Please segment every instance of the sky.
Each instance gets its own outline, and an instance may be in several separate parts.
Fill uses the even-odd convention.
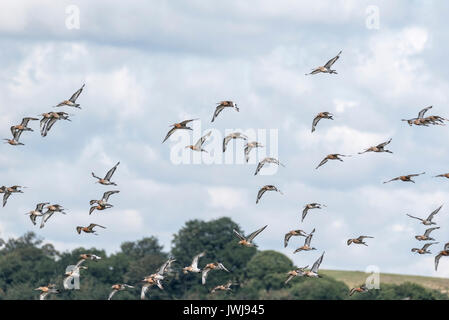
[[[444,62],[448,51],[446,15],[449,4],[442,1],[257,1],[206,2],[202,1],[2,1],[0,5],[0,127],[2,138],[10,138],[10,125],[21,123],[21,118],[56,110],[53,106],[71,96],[83,83],[86,87],[77,101],[83,109],[62,108],[71,114],[72,122],[58,121],[46,137],[40,137],[38,121],[29,124],[36,131],[22,133],[23,146],[2,145],[0,155],[0,185],[24,185],[24,194],[13,194],[0,212],[0,238],[17,237],[32,230],[62,251],[81,246],[104,248],[111,253],[119,249],[121,243],[155,235],[168,251],[174,234],[190,219],[210,220],[226,216],[232,218],[247,234],[267,224],[268,228],[255,239],[261,250],[277,250],[289,256],[297,266],[310,265],[325,251],[322,269],[365,270],[372,265],[381,272],[449,277],[449,259],[441,259],[438,272],[434,272],[433,255],[416,255],[409,250],[424,245],[413,238],[427,228],[405,214],[424,217],[443,204],[435,220],[441,228],[432,234],[440,244],[430,247],[435,254],[449,241],[448,180],[432,176],[448,172],[449,127],[445,126],[411,127],[400,120],[416,117],[421,109],[432,104],[431,114],[448,117],[449,67]],[[265,146],[252,152],[249,164],[242,162],[243,140],[231,141],[222,162],[221,141],[224,134],[237,130],[260,134],[249,137]],[[67,207],[67,215],[55,214],[42,230],[32,225],[26,213],[45,200]],[[292,238],[288,247],[283,249],[283,234],[295,229],[316,230],[311,244],[318,250],[293,254],[294,249],[303,244],[303,238]],[[189,163],[178,163],[180,151],[186,158],[193,152],[183,148],[211,130],[213,138],[203,146],[218,160],[212,161],[209,154],[198,155]],[[100,198],[104,191],[121,190],[109,199],[114,208],[88,215],[89,200]],[[274,154],[285,166],[255,176],[257,161]],[[342,49],[341,58],[332,66],[339,74],[304,75],[336,55]],[[91,172],[102,176],[119,160],[120,164],[112,179],[119,185],[113,188],[96,184]],[[192,131],[176,132],[167,142],[161,143],[172,123],[195,118]],[[108,227],[97,235],[76,234],[75,227],[93,222]],[[217,101],[234,100],[241,111],[226,109],[211,123]],[[399,182],[381,183],[398,175],[427,172],[416,178],[416,184]],[[351,154],[343,162],[331,161],[316,171],[317,164],[329,153]],[[388,153],[356,153],[392,138]],[[302,224],[300,218],[305,203],[320,202],[328,207],[310,212]],[[335,114],[334,120],[322,120],[311,134],[312,119],[322,110]],[[256,206],[257,190],[268,183],[276,186],[284,193],[267,192]],[[361,235],[373,236],[366,246],[346,245],[346,240]]]

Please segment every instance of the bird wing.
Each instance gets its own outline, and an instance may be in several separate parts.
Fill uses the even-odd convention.
[[[444,250],[447,251],[449,250],[449,243],[446,243],[444,247]]]
[[[118,165],[121,163],[119,161],[115,166],[108,171],[104,179],[109,181],[114,173],[115,173],[116,170]]]
[[[103,226],[97,224],[91,223],[87,228],[91,230],[95,227],[97,226],[105,229],[107,228]]]
[[[315,231],[315,229],[313,229],[311,233],[306,237],[304,245],[306,246],[310,246],[311,240],[313,236],[313,234]]]
[[[42,212],[40,211],[42,211],[44,206],[50,203],[48,202],[44,202],[46,203],[40,203],[36,205],[36,211]]]
[[[257,174],[261,169],[267,161],[267,159],[263,159],[265,160],[260,161],[257,166],[255,173],[256,176]]]
[[[226,148],[226,147],[228,143],[232,138],[229,134],[228,136],[226,136],[223,140],[223,152],[225,152]]]
[[[220,105],[218,106],[217,106],[212,119],[211,122],[214,122],[215,119],[219,114],[225,107],[225,106]]]
[[[313,120],[312,124],[312,128],[311,132],[314,132],[315,130],[315,128],[318,123],[321,119],[321,117],[320,116],[316,116]]]
[[[114,289],[115,290],[112,290],[108,298],[108,300],[112,300],[111,299],[118,290]]]
[[[52,118],[48,121],[46,123],[41,134],[45,137],[46,136],[48,132],[51,128],[56,122],[59,119],[52,117],[54,118]]]
[[[80,260],[79,260],[75,266],[75,268],[79,268],[83,262],[84,263],[86,260],[87,259],[82,259]]]
[[[432,108],[432,106],[428,106],[430,107],[427,107],[421,110],[418,114],[418,119],[423,118],[424,114],[430,109]]]
[[[305,218],[307,214],[309,209],[308,206],[306,206],[303,211],[302,214],[302,219],[301,221],[302,223]]]
[[[205,252],[201,252],[200,254],[196,255],[193,259],[191,266],[195,269],[199,268],[198,267],[198,262],[199,258],[203,257],[205,254]]]
[[[328,61],[324,66],[327,70],[328,69],[338,60],[340,55],[342,52],[341,50],[336,56]]]
[[[389,140],[380,144],[375,147],[379,148],[382,148],[389,144],[390,143],[392,139],[390,138]]]
[[[74,93],[69,100],[70,101],[74,103],[76,102],[76,100],[79,96],[83,90],[83,89],[85,85],[83,84],[81,88]]]
[[[182,125],[183,126],[192,121],[197,120],[199,119],[197,118],[193,119],[185,120],[179,123]]]
[[[239,233],[239,232],[234,229],[233,228],[233,233],[241,240],[245,240],[245,237]]]
[[[162,143],[166,141],[178,128],[174,127],[170,129],[167,134]]]
[[[432,217],[439,212],[443,205],[440,206],[440,207],[435,210],[428,216],[427,220],[430,221],[434,218]]]
[[[291,233],[287,233],[286,235],[285,233],[284,242],[284,247],[287,247],[289,241],[292,236],[292,235]]]
[[[258,230],[257,230],[249,235],[247,238],[248,241],[250,242],[265,229],[268,225],[267,225],[263,227]]]
[[[321,263],[323,259],[324,253],[323,251],[323,253],[320,257],[313,265],[311,269],[311,272],[317,273]]]
[[[426,236],[429,236],[432,231],[441,228],[439,227],[435,227],[427,229],[426,228],[424,235],[424,236],[428,237]]]
[[[118,190],[114,190],[112,191],[108,191],[103,194],[102,200],[105,202],[107,202],[109,198],[109,196],[113,194],[121,192]]]
[[[438,266],[440,258],[442,257],[442,254],[440,253],[436,256],[435,257],[435,271],[437,271]]]
[[[8,199],[11,194],[10,192],[5,192],[3,196],[3,208],[6,204]]]
[[[209,272],[212,269],[206,268],[202,271],[202,284],[205,285],[206,283],[207,276]]]
[[[23,131],[21,130],[15,130],[17,131],[13,132],[13,136],[14,140],[19,141],[21,135]]]
[[[257,204],[263,195],[267,190],[265,188],[261,188],[258,192],[256,203]]]
[[[406,175],[409,177],[413,177],[418,176],[426,173],[424,171],[423,173],[415,174]]]
[[[418,220],[423,221],[423,219],[421,218],[416,217],[409,214],[405,214],[410,217]]]
[[[431,245],[436,244],[438,243],[436,242],[432,242],[434,243],[427,243],[423,246],[422,250],[427,250]]]
[[[328,160],[327,158],[324,158],[316,168],[317,169],[321,166],[325,164]]]
[[[146,284],[142,286],[141,295],[141,300],[144,300],[145,299],[145,295],[148,290],[150,286],[150,284]]]
[[[366,238],[375,238],[371,236],[359,236],[357,239],[361,241]]]
[[[390,182],[394,181],[399,179],[401,177],[397,177],[395,178],[394,178],[390,180],[383,182],[384,184]]]
[[[221,263],[217,263],[218,269],[224,270],[228,272],[230,271]]]
[[[195,145],[196,148],[200,148],[204,143],[209,136],[211,135],[211,131],[208,132],[208,133],[200,138]]]

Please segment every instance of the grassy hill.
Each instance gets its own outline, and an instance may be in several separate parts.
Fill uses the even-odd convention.
[[[382,288],[382,283],[395,284],[401,284],[405,282],[410,282],[415,283],[427,288],[437,290],[443,293],[449,293],[449,278],[441,278],[420,276],[396,274],[380,273],[380,285]],[[359,271],[351,271],[329,270],[320,270],[320,273],[331,277],[335,279],[343,282],[349,286],[350,288],[364,283],[368,275],[367,273]]]

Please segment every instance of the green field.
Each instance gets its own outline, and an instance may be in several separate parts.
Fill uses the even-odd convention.
[[[382,289],[382,283],[395,284],[401,284],[406,282],[410,282],[415,283],[427,288],[437,290],[443,293],[449,293],[449,278],[441,278],[420,276],[396,274],[380,273],[380,285]],[[359,285],[364,283],[368,275],[367,273],[359,271],[351,271],[329,270],[320,270],[321,274],[329,276],[335,279],[343,282],[351,288]]]

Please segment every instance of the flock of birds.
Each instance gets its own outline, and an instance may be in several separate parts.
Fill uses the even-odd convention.
[[[145,299],[148,291],[151,287],[156,286],[163,290],[162,281],[174,271],[171,266],[176,260],[170,257],[156,272],[145,277],[141,282],[141,299]],[[201,273],[201,283],[205,285],[209,273],[214,270],[230,271],[219,261],[209,262],[203,268],[199,268],[199,259],[205,256],[206,252],[202,252],[193,257],[191,265],[181,269],[184,274],[195,273]],[[61,205],[43,202],[36,205],[36,208],[28,213],[33,224],[36,225],[36,219],[41,216],[41,229],[55,212],[65,214],[64,209]],[[324,250],[311,267],[307,266],[288,271],[285,284],[297,277],[320,278],[319,269],[324,257]],[[68,112],[49,112],[41,114],[40,127],[41,134],[44,138],[58,120],[66,120],[70,121]],[[433,107],[429,106],[420,111],[416,118],[402,120],[413,126],[443,125],[448,119],[433,115],[425,117],[426,112]],[[85,261],[100,261],[101,257],[88,253],[80,255],[81,260],[70,270],[66,272],[63,284],[64,288],[68,289],[72,280],[76,277],[80,277],[80,270],[89,268],[83,265]],[[315,229],[308,233],[303,230],[298,229],[287,232],[284,238],[284,247],[287,247],[291,237],[305,237],[304,245],[295,249],[293,253],[316,250],[311,244]],[[226,152],[227,146],[231,140],[241,139],[245,141],[244,152],[246,162],[248,162],[252,149],[264,147],[257,141],[248,142],[248,137],[240,132],[234,132],[223,138],[223,152]],[[12,146],[24,145],[19,140],[23,131],[34,131],[28,125],[30,121],[39,120],[31,117],[25,117],[20,124],[11,127],[12,139],[3,139]],[[113,207],[108,201],[110,196],[120,192],[116,190],[111,190],[104,193],[100,200],[91,200],[89,214],[96,210],[100,211]],[[234,234],[238,240],[238,244],[244,247],[257,247],[253,240],[266,229],[266,225],[246,236],[233,229]],[[337,74],[336,70],[331,69],[333,65],[339,58],[342,52],[341,50],[335,57],[331,59],[323,66],[319,66],[306,75],[312,75],[320,73]],[[190,119],[172,124],[162,143],[168,140],[173,133],[179,130],[194,130],[188,126],[191,122],[200,119]],[[218,103],[211,122],[214,122],[222,111],[227,108],[240,112],[235,102],[226,100]],[[92,176],[97,179],[97,183],[107,186],[117,186],[111,179],[120,162],[113,166],[103,178],[96,176],[92,171]],[[84,85],[69,98],[54,107],[70,107],[82,109],[76,101],[84,89]],[[21,189],[25,187],[15,185],[10,187],[0,186],[0,193],[3,193],[3,206],[5,206],[10,195],[14,193],[24,193]],[[384,148],[393,140],[389,140],[361,151],[359,155],[370,152],[379,153],[394,153]],[[197,152],[208,152],[202,147],[211,134],[210,130],[194,144],[184,147]],[[54,283],[34,289],[41,292],[40,299],[45,299],[48,295],[60,292]],[[272,164],[285,167],[277,158],[267,157],[258,163],[254,176],[266,165]],[[319,112],[313,120],[311,132],[315,131],[320,120],[325,119],[333,120],[333,115],[329,112]],[[410,218],[419,219],[424,226],[436,225],[432,220],[442,207],[441,205],[426,218],[420,218],[407,214]],[[263,195],[268,191],[273,191],[283,194],[275,185],[265,185],[257,192],[256,205],[260,202]],[[318,165],[316,170],[331,160],[343,161],[342,157],[353,156],[335,153],[327,155]],[[133,285],[118,283],[111,286],[110,300],[118,291],[135,288],[137,284]],[[327,205],[316,203],[310,203],[305,205],[302,212],[301,223],[305,219],[309,211],[313,209],[321,209]],[[78,234],[82,232],[96,234],[95,227],[107,228],[92,222],[88,227],[77,226],[76,230]],[[355,244],[367,246],[365,240],[374,237],[362,235],[347,240],[347,245]],[[424,173],[399,176],[384,182],[400,181],[416,183],[411,179]],[[429,234],[440,227],[433,227],[426,230],[423,235],[414,236],[419,241],[434,241]],[[437,269],[440,258],[444,256],[449,256],[449,243],[446,243],[443,250],[438,253],[435,258],[435,271]],[[410,250],[419,254],[427,254],[431,253],[427,248],[439,242],[428,242],[421,248],[414,248]],[[232,280],[211,289],[211,293],[219,291],[231,291]],[[364,285],[350,289],[349,295],[359,292],[366,292],[370,290]],[[449,172],[435,176],[449,178]]]

